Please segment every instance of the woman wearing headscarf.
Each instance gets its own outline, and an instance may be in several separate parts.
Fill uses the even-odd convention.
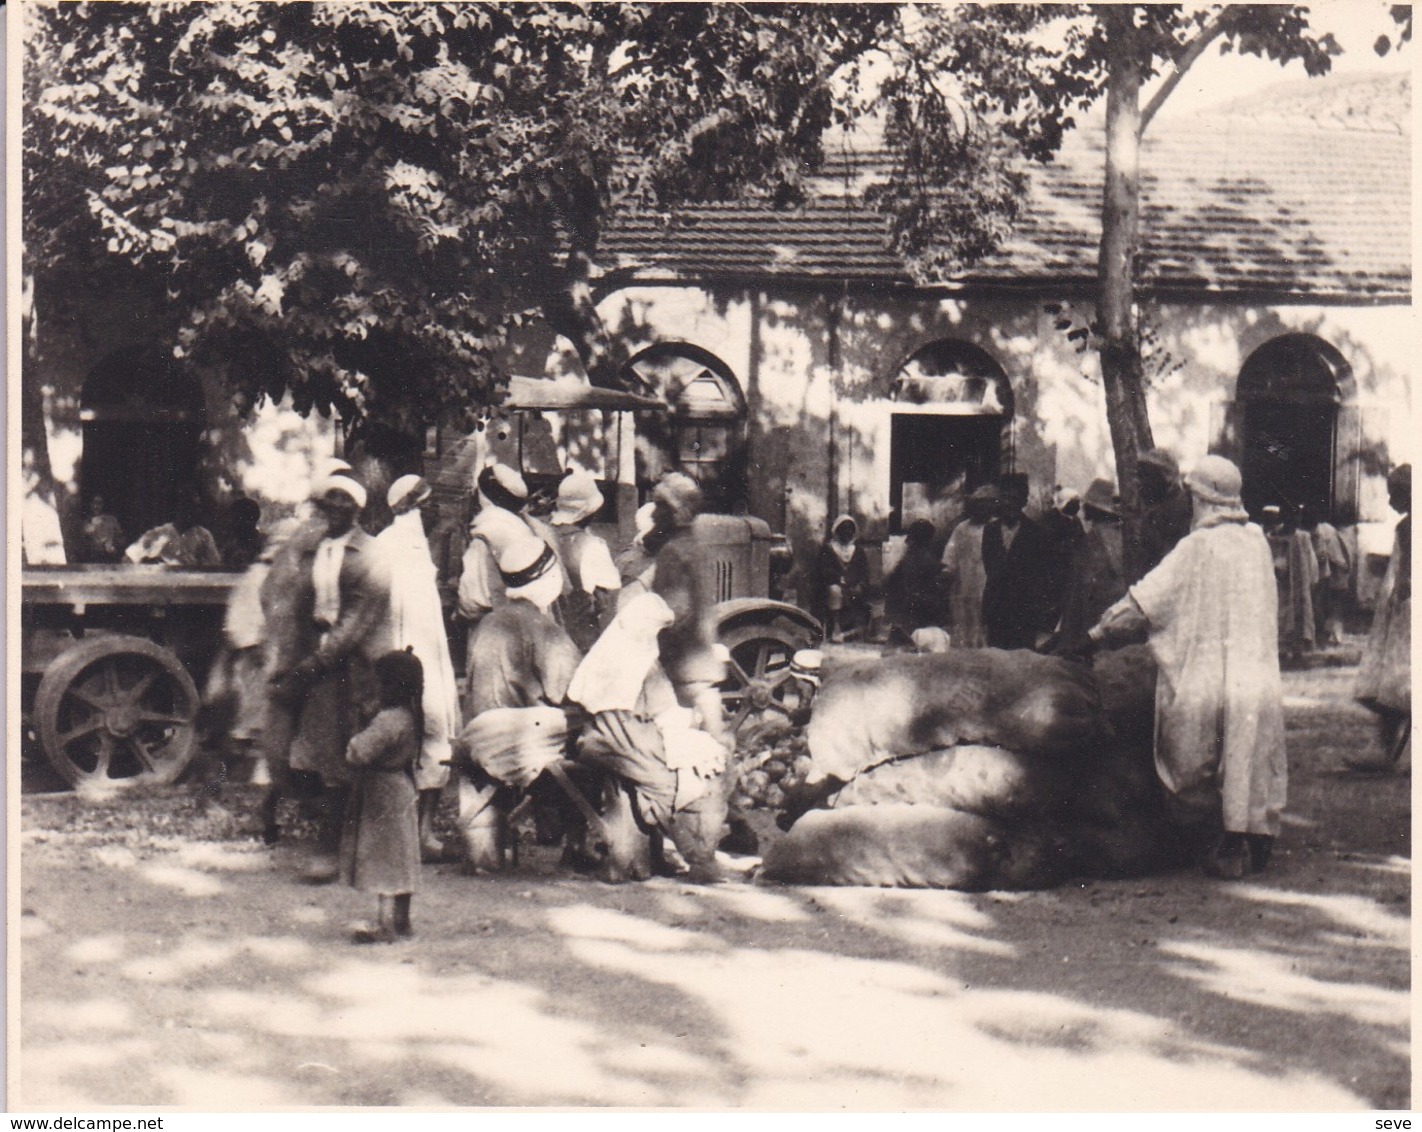
[[[423,732],[420,755],[415,764],[415,785],[418,792],[419,833],[422,858],[439,859],[443,850],[433,832],[433,820],[442,790],[448,782],[451,742],[460,727],[457,683],[451,658],[436,574],[424,524],[424,510],[431,502],[433,491],[427,482],[417,474],[397,478],[386,494],[393,516],[392,523],[376,537],[376,545],[383,555],[390,580],[390,628],[392,649],[409,649],[420,662],[422,670],[422,699]]]
[[[1215,842],[1202,863],[1208,874],[1231,880],[1265,868],[1286,799],[1287,773],[1277,641],[1277,596],[1271,551],[1261,528],[1249,522],[1240,498],[1241,476],[1237,466],[1221,456],[1205,456],[1185,480],[1192,502],[1192,529],[1160,563],[1104,614],[1088,635],[1093,643],[1145,629],[1156,661],[1155,765],[1183,827]]]
[[[1378,715],[1385,756],[1384,762],[1354,761],[1354,769],[1391,769],[1410,743],[1410,465],[1401,465],[1390,473],[1387,483],[1390,506],[1403,516],[1396,527],[1394,545],[1376,608],[1372,627],[1359,667],[1355,689],[1356,699]]]
[[[841,514],[834,521],[817,557],[816,612],[825,625],[827,638],[832,641],[842,641],[847,632],[859,628],[866,619],[870,577],[867,555],[857,540],[859,531],[857,521],[848,514]]]

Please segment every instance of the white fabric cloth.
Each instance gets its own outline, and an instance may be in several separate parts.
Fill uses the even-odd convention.
[[[601,538],[592,535],[578,540],[579,557],[573,571],[580,579],[582,591],[591,595],[598,589],[617,592],[622,586],[622,580],[607,543]]]
[[[1232,521],[1202,526],[1198,525],[1118,605],[1133,601],[1150,624],[1150,645],[1157,664],[1155,761],[1162,782],[1185,801],[1220,795],[1226,831],[1277,835],[1287,787],[1281,683],[1277,649],[1277,594],[1269,545],[1259,526]]]
[[[259,561],[246,569],[231,590],[224,617],[224,630],[229,646],[237,650],[259,646],[266,640],[265,619],[261,604],[261,587],[271,569],[270,562]]]
[[[325,538],[319,543],[313,559],[312,576],[314,594],[313,619],[328,626],[336,625],[340,612],[340,595],[339,580],[346,547],[353,532],[353,528],[337,538]]]
[[[434,565],[419,510],[398,515],[375,541],[391,582],[389,613],[392,649],[410,648],[423,667],[423,729],[421,758],[416,773],[416,787],[421,790],[441,788],[448,779],[451,742],[460,727],[458,687],[450,655]]]
[[[469,621],[476,621],[505,600],[506,591],[492,546],[520,542],[531,531],[558,555],[557,538],[546,525],[494,505],[481,497],[481,508],[470,527],[471,540],[463,557],[458,599],[459,610]],[[559,559],[551,573],[558,579],[556,589],[545,583],[538,596],[543,597],[543,590],[552,589],[551,603],[563,590],[566,576]]]
[[[569,685],[568,698],[595,714],[602,711],[635,709],[649,672],[658,658],[658,633],[673,622],[672,610],[658,594],[648,592],[631,599],[617,614],[580,663]]]
[[[496,708],[479,713],[464,729],[458,740],[471,760],[500,782],[522,789],[528,787],[548,765],[563,758],[567,735],[567,718],[561,710],[546,705],[520,708]]]

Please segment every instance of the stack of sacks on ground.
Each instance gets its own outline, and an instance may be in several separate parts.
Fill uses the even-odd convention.
[[[809,774],[780,782],[791,794],[831,777],[846,783],[825,809],[809,811],[767,853],[761,877],[783,883],[955,888],[969,890],[1048,888],[1069,878],[1137,875],[1173,864],[1180,852],[1160,803],[1151,754],[1155,668],[1145,647],[1134,647],[1100,655],[1092,668],[1024,651],[966,650],[939,655],[889,657],[842,670],[825,679],[808,728]]]

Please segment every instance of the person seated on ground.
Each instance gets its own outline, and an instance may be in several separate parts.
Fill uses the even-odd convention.
[[[1241,475],[1235,464],[1220,456],[1205,456],[1195,466],[1186,480],[1193,506],[1193,530],[1089,630],[1087,648],[1144,628],[1157,663],[1155,764],[1173,813],[1206,849],[1201,864],[1208,875],[1230,880],[1261,871],[1269,860],[1286,798],[1287,770],[1277,638],[1277,596],[1271,552],[1262,530],[1248,520],[1240,499]]]
[[[1410,744],[1410,465],[1400,465],[1389,474],[1387,482],[1390,506],[1403,517],[1396,526],[1394,544],[1375,610],[1374,619],[1356,677],[1355,698],[1377,715],[1383,750],[1382,759],[1360,758],[1350,761],[1349,769],[1387,771],[1396,767]]]
[[[591,473],[577,471],[567,475],[559,484],[556,508],[550,521],[558,541],[559,553],[568,578],[568,585],[558,603],[555,615],[582,651],[589,649],[610,621],[623,583],[606,542],[587,528],[593,518],[601,509],[605,500]]]
[[[941,626],[944,616],[938,556],[934,552],[935,529],[928,519],[917,519],[906,530],[906,545],[902,558],[884,582],[885,612],[894,638],[903,641],[911,639],[915,631],[928,626]]]
[[[259,526],[261,507],[256,501],[246,497],[240,497],[232,502],[229,511],[231,532],[222,549],[223,564],[230,570],[244,570],[257,560],[262,553],[263,539]]]
[[[174,520],[148,531],[126,549],[125,556],[132,563],[160,563],[164,565],[186,568],[208,568],[222,566],[222,558],[211,533],[198,523],[200,508],[197,498],[192,495],[181,495],[178,501]]]
[[[858,524],[852,516],[843,513],[834,520],[829,536],[819,550],[816,563],[815,613],[825,625],[827,639],[837,642],[862,630],[868,619],[870,572],[866,553],[857,540]]]
[[[560,757],[567,735],[562,709],[569,683],[581,659],[580,650],[549,613],[562,591],[564,579],[551,549],[526,525],[503,523],[487,526],[483,535],[498,570],[504,600],[481,618],[472,635],[467,658],[467,723],[455,742],[459,807],[457,830],[464,844],[466,872],[475,873],[500,866],[506,842],[506,819],[522,788],[533,783],[544,765],[526,762],[541,752],[548,759]],[[514,757],[516,773],[500,772],[496,759]]]
[[[78,561],[88,563],[116,563],[122,561],[124,556],[124,533],[118,519],[106,511],[104,497],[96,494],[89,500],[88,513],[81,534]]]
[[[579,666],[568,688],[568,698],[589,714],[577,745],[577,761],[609,772],[632,789],[641,826],[669,837],[689,866],[688,879],[694,883],[714,883],[722,877],[714,855],[728,811],[724,783],[727,752],[691,709],[681,706],[659,661],[658,634],[673,622],[673,611],[658,595],[648,593],[628,601]]]

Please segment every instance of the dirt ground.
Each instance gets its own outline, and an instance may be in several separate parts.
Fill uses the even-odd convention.
[[[84,803],[70,795],[24,796],[21,807],[20,1028],[19,1091],[11,1109],[176,1105],[214,1111],[314,1106],[667,1106],[700,1109],[1186,1110],[1285,1111],[1406,1108],[1410,1102],[1410,774],[1367,777],[1337,773],[1342,757],[1372,745],[1371,718],[1347,700],[1352,670],[1331,667],[1287,675],[1292,801],[1273,866],[1264,875],[1231,885],[1188,873],[1007,894],[759,886],[746,879],[705,890],[666,880],[614,888],[556,872],[546,850],[527,852],[517,872],[467,879],[453,866],[428,866],[415,904],[416,940],[368,949],[347,943],[350,922],[369,915],[367,898],[346,889],[301,887],[292,879],[300,845],[265,849],[255,837],[254,790],[227,789],[221,809],[201,810],[187,790],[124,805]]]

